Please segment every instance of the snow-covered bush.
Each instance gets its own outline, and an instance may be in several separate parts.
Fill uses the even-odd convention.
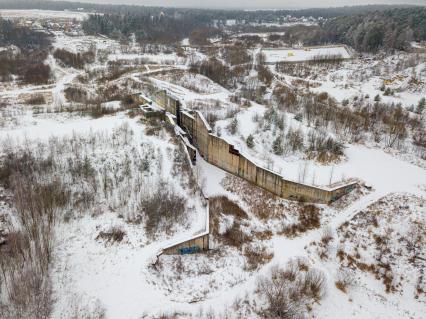
[[[314,269],[305,270],[293,261],[283,268],[277,266],[273,266],[269,274],[260,278],[257,285],[257,292],[265,306],[261,308],[260,312],[263,317],[270,318],[289,318],[287,319],[303,318],[305,314],[314,302],[319,302],[323,297],[325,293],[325,276],[321,271]]]

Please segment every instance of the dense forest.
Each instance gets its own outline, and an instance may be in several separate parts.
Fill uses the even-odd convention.
[[[426,40],[426,9],[417,8],[394,8],[382,11],[376,10],[328,19],[323,25],[310,27],[289,27],[283,39],[290,45],[300,42],[310,45],[333,43],[344,43],[350,45],[359,51],[366,52],[374,52],[381,49],[390,50],[396,49],[401,50],[407,48],[410,41],[421,41]],[[194,34],[201,35],[206,33],[198,30],[212,30],[214,20],[225,13],[212,10],[187,10],[180,12],[176,11],[173,15],[168,14],[161,11],[154,16],[151,11],[135,13],[98,15],[92,15],[84,24],[84,30],[89,34],[100,33],[117,39],[134,33],[139,41],[160,42],[175,42],[187,37],[195,38]],[[236,11],[230,11],[226,13],[229,17],[240,18]],[[278,12],[268,13],[278,18]],[[255,21],[266,21],[262,18],[256,19],[251,17]],[[259,11],[260,17],[264,17],[264,11]],[[197,43],[202,43],[204,39],[198,39]],[[268,20],[273,18],[268,16]]]
[[[197,15],[189,13],[178,18],[160,13],[154,16],[148,13],[142,13],[138,14],[131,14],[121,15],[117,14],[91,15],[88,20],[84,21],[83,25],[84,31],[88,34],[102,34],[119,40],[123,36],[127,37],[131,34],[134,33],[138,41],[160,42],[173,42],[181,40],[183,38],[188,37],[193,30],[202,27],[206,25],[204,18]]]
[[[410,41],[422,41],[426,40],[426,8],[404,8],[402,9],[394,9],[383,11],[377,11],[361,14],[338,17],[327,21],[323,26],[328,36],[329,42],[338,42],[348,44],[360,51],[376,51],[380,49],[405,49]]]
[[[249,22],[260,21],[274,21],[283,16],[290,15],[297,17],[319,17],[330,18],[354,14],[358,14],[380,10],[384,10],[394,8],[411,7],[408,5],[375,5],[353,6],[322,8],[315,8],[296,10],[228,10],[206,9],[192,9],[164,7],[151,7],[143,6],[99,4],[90,3],[61,1],[37,0],[2,0],[0,3],[0,9],[33,9],[56,10],[76,10],[83,7],[86,12],[92,12],[114,14],[126,14],[130,13],[137,14],[151,14],[155,15],[163,12],[167,15],[173,16],[176,13],[185,14],[190,12],[204,18],[206,22],[214,19],[221,20],[231,19],[244,20]]]
[[[301,28],[300,26],[287,28],[283,40],[290,45],[300,42],[310,45],[333,43],[346,43],[360,51],[373,52],[382,49],[405,49],[410,41],[419,41],[426,40],[426,8],[409,6],[385,6],[381,5],[357,6],[334,8],[318,8],[298,10],[259,10],[255,11],[235,10],[209,10],[153,7],[120,5],[106,5],[59,1],[25,0],[18,1],[12,0],[5,0],[0,3],[0,8],[30,9],[73,10],[82,8],[87,12],[95,12],[100,14],[92,14],[83,26],[86,34],[102,34],[117,39],[124,39],[134,32],[138,41],[164,43],[176,42],[188,37],[193,38],[192,42],[201,44],[207,40],[202,38],[227,19],[233,19],[246,23],[238,27],[253,27],[248,23],[278,22],[288,15],[296,17],[323,17],[327,19],[319,26]],[[37,45],[38,35],[23,34],[17,38],[32,45]],[[0,34],[0,43],[7,43],[7,39],[2,39]]]
[[[6,80],[7,82],[14,75],[18,76],[20,80],[25,83],[40,84],[44,84],[48,82],[50,78],[50,67],[44,63],[47,56],[51,40],[48,34],[40,32],[36,32],[27,28],[22,27],[18,27],[12,22],[0,18],[0,47],[9,47],[11,50],[4,50],[0,52],[0,81]],[[17,48],[18,49],[12,49],[11,45]]]
[[[17,27],[13,22],[0,18],[0,47],[5,46],[14,45],[18,47],[22,50],[26,50],[39,49],[48,46],[50,42],[49,36],[45,33],[39,32],[35,32],[27,28]]]

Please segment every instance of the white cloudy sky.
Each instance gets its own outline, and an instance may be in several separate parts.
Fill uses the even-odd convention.
[[[109,4],[133,4],[151,6],[191,7],[204,8],[237,8],[244,9],[263,8],[267,9],[284,8],[295,8],[318,7],[332,7],[350,5],[381,4],[409,4],[426,5],[426,0],[356,0],[358,1],[350,0],[78,0],[81,2],[85,2]]]

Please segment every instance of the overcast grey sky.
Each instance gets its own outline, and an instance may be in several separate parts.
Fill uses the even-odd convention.
[[[262,8],[266,9],[291,8],[333,7],[349,5],[382,4],[409,4],[426,5],[426,0],[359,0],[355,1],[347,0],[75,0],[77,1],[84,2],[110,4],[133,4],[151,6],[191,7],[202,8],[234,8],[247,9]]]

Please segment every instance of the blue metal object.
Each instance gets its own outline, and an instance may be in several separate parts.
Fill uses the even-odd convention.
[[[190,246],[192,247],[187,247],[181,248],[178,250],[181,255],[187,254],[191,254],[196,253],[200,251],[200,247],[198,246]]]

